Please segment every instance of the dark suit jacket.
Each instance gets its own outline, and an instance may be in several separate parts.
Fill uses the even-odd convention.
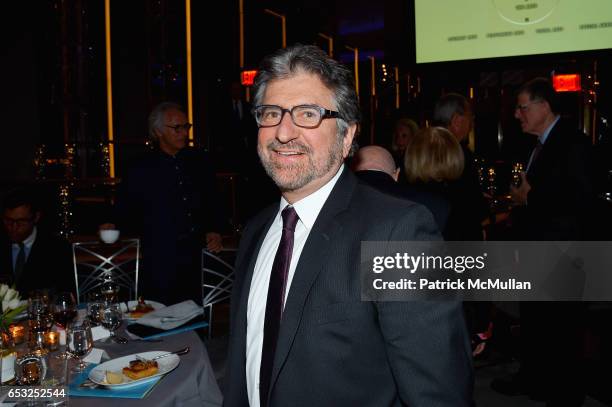
[[[362,241],[413,240],[440,239],[431,216],[422,206],[386,195],[358,182],[354,175],[345,169],[323,207],[309,235],[300,257],[285,305],[274,362],[269,399],[269,406],[361,406],[470,406],[472,382],[471,356],[460,306],[454,302],[363,302],[360,295],[360,249]],[[225,405],[231,407],[248,406],[245,366],[248,294],[255,263],[264,237],[278,209],[278,204],[263,211],[247,225],[239,249],[236,265],[236,278],[232,299],[232,325],[226,381]]]
[[[464,156],[464,169],[459,179],[445,184],[443,189],[449,200],[451,208],[447,226],[444,235],[447,240],[460,241],[479,241],[483,239],[482,227],[481,222],[489,217],[489,208],[486,200],[483,195],[478,179],[477,171],[475,167],[473,154],[463,143],[461,145]]]
[[[367,184],[384,193],[405,199],[410,200],[423,205],[431,212],[440,231],[444,231],[446,226],[447,220],[449,215],[450,207],[448,200],[441,194],[415,187],[409,184],[400,184],[394,181],[392,177],[382,171],[370,170],[355,171],[356,176]]]
[[[71,245],[65,240],[45,233],[38,229],[37,236],[21,274],[15,282],[13,274],[12,251],[12,246],[8,239],[2,238],[0,261],[1,268],[0,277],[4,283],[15,284],[23,299],[31,291],[37,289],[49,289],[56,292],[61,291],[67,291],[76,292],[74,277],[74,272]]]
[[[531,189],[528,195],[527,205],[516,208],[513,212],[513,221],[518,235],[515,237],[521,240],[585,240],[593,201],[591,146],[587,137],[573,128],[561,118],[552,129],[542,149],[530,167],[527,176]]]

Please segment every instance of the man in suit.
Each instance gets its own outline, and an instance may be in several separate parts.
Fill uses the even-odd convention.
[[[585,135],[574,128],[559,116],[559,102],[551,83],[546,78],[537,78],[522,86],[518,92],[515,116],[520,122],[523,132],[538,138],[527,165],[527,172],[521,175],[521,184],[517,187],[511,187],[511,196],[516,206],[511,214],[516,240],[546,240],[550,241],[581,240],[586,238],[585,232],[593,194],[590,165],[590,144]],[[504,394],[528,393],[532,398],[547,401],[547,407],[576,407],[582,405],[585,393],[584,372],[582,349],[583,337],[584,303],[552,302],[532,303],[521,303],[521,366],[518,375],[509,381],[496,380],[492,384],[493,388]]]
[[[449,240],[457,240],[478,241],[483,239],[482,224],[489,218],[489,209],[480,187],[472,153],[467,146],[468,136],[473,126],[473,115],[471,105],[464,96],[454,93],[447,93],[439,99],[435,106],[432,121],[433,126],[445,127],[457,138],[463,151],[464,159],[464,168],[460,178],[449,184],[451,207],[451,214],[449,218],[449,230],[456,231],[451,236],[447,236]]]
[[[469,345],[460,306],[454,302],[361,302],[360,249],[362,241],[440,239],[431,215],[421,206],[383,194],[359,182],[343,163],[349,153],[360,115],[350,71],[316,47],[297,45],[276,52],[264,60],[257,74],[254,113],[259,126],[258,153],[267,172],[281,190],[281,202],[264,210],[246,226],[236,260],[236,277],[232,298],[232,323],[225,397],[225,406],[469,406],[471,401],[472,375]]]
[[[149,115],[149,132],[155,148],[130,167],[120,184],[112,222],[100,225],[102,229],[120,228],[125,232],[141,236],[143,249],[143,271],[139,275],[139,290],[146,297],[163,302],[169,305],[188,299],[202,302],[200,263],[202,247],[207,247],[209,251],[218,252],[222,247],[220,231],[223,222],[220,213],[220,196],[217,192],[215,176],[209,157],[203,152],[187,147],[188,134],[191,126],[182,107],[176,103],[165,102],[156,106]]]
[[[363,147],[358,150],[352,160],[352,167],[355,174],[360,180],[380,191],[397,197],[410,200],[424,205],[433,215],[437,226],[440,231],[444,231],[449,211],[449,203],[442,195],[424,190],[419,190],[408,185],[402,185],[398,183],[400,173],[400,169],[396,167],[394,159],[390,152],[382,147],[373,145]]]
[[[41,213],[31,192],[23,189],[17,189],[9,193],[5,198],[3,204],[3,222],[5,237],[2,244],[1,261],[2,268],[0,275],[3,283],[13,284],[23,297],[27,296],[30,291],[38,289],[49,289],[53,291],[70,291],[75,292],[74,275],[71,248],[68,242],[44,231],[37,227]]]

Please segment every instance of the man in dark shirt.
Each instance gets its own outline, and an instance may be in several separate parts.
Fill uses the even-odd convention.
[[[217,252],[222,249],[220,230],[222,222],[218,204],[220,198],[216,190],[216,182],[209,158],[202,152],[187,147],[188,134],[191,126],[181,106],[166,102],[155,107],[149,117],[149,132],[155,148],[128,171],[119,188],[115,211],[115,221],[123,231],[134,233],[142,238],[143,252],[143,266],[139,276],[139,290],[145,297],[171,304],[190,298],[200,302],[202,298],[200,270],[201,252],[204,242],[209,251]],[[115,223],[101,225],[101,228],[115,228]]]
[[[5,198],[3,204],[3,227],[5,234],[0,245],[0,281],[15,286],[22,296],[26,297],[30,291],[38,289],[48,289],[52,291],[75,291],[72,255],[70,244],[65,240],[48,233],[37,226],[42,216],[32,192],[24,189],[19,189],[10,192]]]

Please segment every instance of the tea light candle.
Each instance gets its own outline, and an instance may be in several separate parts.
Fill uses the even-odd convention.
[[[9,327],[9,331],[13,341],[16,345],[21,343],[24,342],[25,338],[25,330],[24,326],[18,325],[10,325]]]
[[[45,333],[44,339],[44,343],[47,348],[52,351],[58,349],[59,345],[59,334],[60,333],[51,331],[52,332]]]

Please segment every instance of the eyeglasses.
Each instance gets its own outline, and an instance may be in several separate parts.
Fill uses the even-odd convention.
[[[330,118],[340,118],[339,112],[326,109],[316,105],[298,105],[288,110],[276,105],[261,105],[255,107],[252,111],[257,123],[260,128],[273,127],[280,124],[285,113],[289,113],[294,124],[299,127],[311,129],[319,126],[323,119]]]
[[[518,110],[521,112],[527,112],[525,111],[529,110],[529,106],[533,104],[541,103],[544,101],[540,100],[535,100],[537,101],[533,101],[523,104],[517,104],[515,107],[515,111]]]
[[[4,224],[8,226],[24,227],[29,225],[30,224],[34,221],[34,217],[28,218],[13,219],[5,216],[3,219]]]
[[[174,129],[174,131],[178,133],[181,129],[185,130],[187,133],[192,128],[192,124],[190,123],[186,123],[181,125],[181,124],[173,126],[167,125],[164,126]]]

